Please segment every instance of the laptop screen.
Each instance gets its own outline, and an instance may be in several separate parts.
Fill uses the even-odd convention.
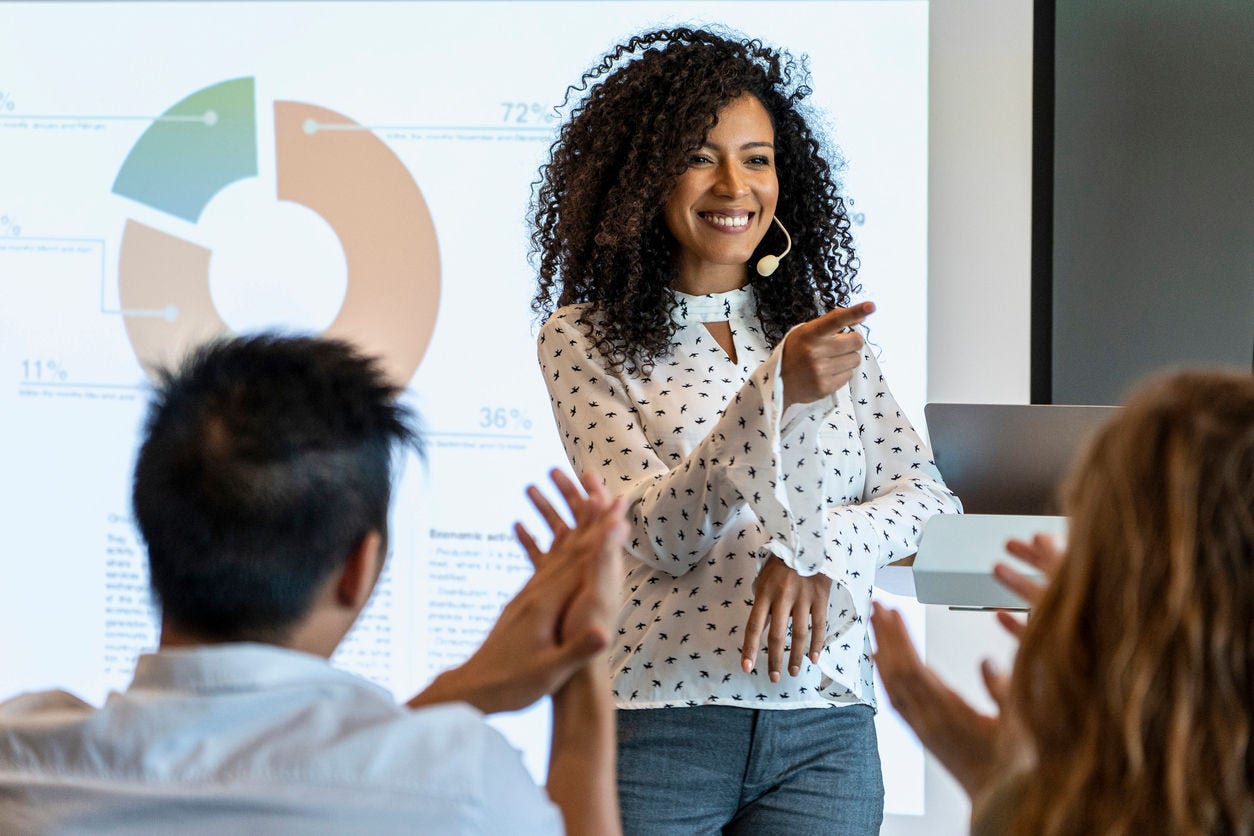
[[[1061,515],[1058,497],[1059,483],[1088,438],[1117,411],[1117,407],[1091,406],[928,403],[924,409],[936,464],[950,489],[960,497],[966,513],[981,514]]]

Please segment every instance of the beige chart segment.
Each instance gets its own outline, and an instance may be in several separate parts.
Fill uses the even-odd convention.
[[[129,219],[125,227],[119,255],[120,297],[127,334],[138,359],[149,377],[155,380],[160,369],[173,367],[189,352],[201,344],[228,332],[228,327],[216,310],[209,288],[209,269],[211,250]],[[126,311],[144,311],[148,314],[130,313]]]
[[[439,255],[433,222],[428,207],[408,170],[386,144],[341,114],[308,103],[275,102],[278,197],[301,204],[321,215],[335,231],[344,249],[348,272],[347,292],[341,309],[325,333],[351,342],[381,359],[391,380],[399,385],[407,384],[416,370],[434,333],[439,297]],[[349,129],[307,131],[308,124],[342,126]]]
[[[407,386],[429,346],[438,313],[440,273],[438,246],[430,212],[408,169],[376,135],[339,113],[303,102],[275,102],[277,198],[301,204],[320,215],[334,230],[345,252],[347,287],[342,306],[324,335],[344,339],[379,358],[389,378],[396,386]],[[131,220],[126,225],[119,258],[119,291],[123,310],[124,316],[128,338],[148,375],[177,362],[198,344],[230,332],[214,304],[209,287],[210,249]],[[171,316],[153,315],[168,310]]]

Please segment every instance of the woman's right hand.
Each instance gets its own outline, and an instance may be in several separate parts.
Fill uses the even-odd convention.
[[[986,661],[981,667],[985,687],[1000,709],[997,715],[986,715],[978,711],[922,661],[910,637],[900,613],[873,602],[871,621],[877,645],[873,656],[880,680],[893,706],[923,744],[959,782],[973,798],[994,779],[1006,743],[1001,718],[1009,682]]]
[[[872,302],[864,302],[848,308],[837,308],[794,328],[786,337],[781,365],[781,375],[784,386],[784,409],[795,403],[809,403],[830,395],[849,382],[861,361],[863,338],[857,331],[850,330],[876,309]]]
[[[1007,552],[1040,571],[1046,577],[1046,583],[1040,582],[1005,563],[999,562],[994,565],[993,574],[1001,584],[1024,600],[1031,608],[1035,608],[1043,596],[1048,582],[1057,576],[1062,564],[1063,555],[1052,536],[1038,532],[1031,541],[1012,539],[1007,542],[1005,548]],[[1027,624],[1008,612],[998,611],[997,617],[1002,626],[1016,638],[1021,640]]]

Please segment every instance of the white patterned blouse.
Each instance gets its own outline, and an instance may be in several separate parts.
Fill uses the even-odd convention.
[[[932,514],[960,512],[960,504],[944,484],[924,443],[899,409],[871,352],[866,350],[851,382],[832,396],[782,412],[783,386],[779,371],[784,341],[771,350],[762,334],[752,289],[696,297],[678,292],[672,348],[645,376],[610,371],[587,331],[597,329],[597,314],[585,304],[558,309],[540,330],[538,354],[565,449],[576,472],[594,470],[613,493],[629,496],[628,568],[611,660],[616,701],[620,709],[720,705],[784,709],[874,702],[867,624],[875,569],[914,552],[923,523]],[[753,672],[741,672],[740,650],[759,566],[773,554],[804,576],[821,572],[833,578],[824,646],[818,666],[805,661],[800,675],[771,683],[766,673],[765,637]],[[703,323],[727,320],[732,331],[736,362],[715,342]]]

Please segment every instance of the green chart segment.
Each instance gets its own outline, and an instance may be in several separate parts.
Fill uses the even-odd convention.
[[[258,162],[255,93],[254,78],[245,77],[226,81],[204,88],[188,96],[163,113],[138,140],[124,162],[111,188],[114,193],[195,224],[211,198],[231,183],[258,175]]]

